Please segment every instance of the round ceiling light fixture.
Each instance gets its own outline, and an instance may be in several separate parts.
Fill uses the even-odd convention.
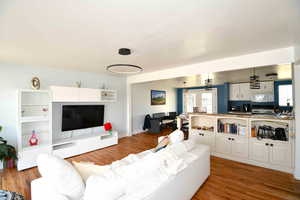
[[[113,64],[106,67],[106,70],[112,72],[112,73],[125,74],[133,74],[138,73],[144,70],[143,69],[143,68],[139,66],[131,64]],[[120,48],[118,51],[119,55],[124,55],[122,56],[131,55],[131,50],[127,48]]]
[[[124,74],[133,74],[138,73],[144,70],[140,67],[135,65],[127,64],[114,64],[112,65],[108,65],[106,69],[111,72],[115,73]]]

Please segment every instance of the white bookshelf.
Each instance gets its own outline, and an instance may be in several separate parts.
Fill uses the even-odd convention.
[[[18,147],[18,163],[17,167],[19,171],[20,170],[32,167],[36,165],[36,157],[41,153],[51,153],[52,137],[52,123],[51,118],[52,114],[51,97],[51,93],[47,90],[19,90],[18,93],[18,141],[17,139]],[[38,144],[33,146],[29,145],[29,140],[31,136],[34,130],[38,139]]]

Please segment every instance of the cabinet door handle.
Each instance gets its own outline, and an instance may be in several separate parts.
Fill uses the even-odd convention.
[[[273,147],[273,144],[270,144],[271,147]]]
[[[234,138],[230,139],[234,141],[235,139]]]
[[[264,144],[267,146],[270,144],[266,143]]]
[[[228,138],[228,140],[231,140],[231,138]]]

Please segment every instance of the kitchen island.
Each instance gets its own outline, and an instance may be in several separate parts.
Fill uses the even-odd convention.
[[[226,114],[215,114],[189,113],[189,136],[200,143],[210,145],[212,155],[245,163],[273,169],[291,173],[293,173],[294,165],[294,118],[288,116],[280,117],[268,115],[254,115],[248,114],[244,115]]]

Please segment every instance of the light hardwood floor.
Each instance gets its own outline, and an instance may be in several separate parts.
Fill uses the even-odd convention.
[[[264,200],[277,200],[281,199],[290,200],[300,200],[300,181],[294,180],[292,175],[272,170],[231,161],[215,157],[211,157],[211,174],[207,181],[201,186],[193,198],[193,200],[252,200],[257,199]],[[94,162],[101,165],[109,164],[113,161],[120,159],[131,153],[137,153],[154,147],[157,143],[157,137],[162,135],[169,134],[168,129],[159,135],[145,134],[140,134],[130,137],[120,139],[119,144],[114,146],[88,153],[68,159],[70,161],[74,160],[79,161],[87,161]],[[1,175],[0,184],[0,188],[6,190],[15,191],[25,196],[26,200],[30,200],[30,184],[31,180],[38,178],[39,174],[36,168],[34,168],[18,172],[14,169],[5,170]]]

